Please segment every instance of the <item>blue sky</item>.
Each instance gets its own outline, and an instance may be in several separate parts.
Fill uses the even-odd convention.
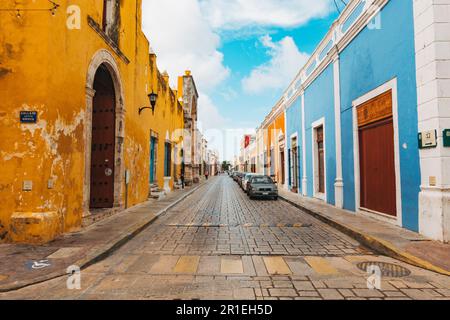
[[[152,48],[156,53],[158,66],[161,71],[169,71],[171,85],[175,88],[177,76],[184,74],[184,70],[191,70],[200,93],[199,106],[199,124],[202,131],[210,142],[209,147],[218,150],[222,159],[231,160],[239,149],[239,140],[242,135],[253,130],[261,123],[326,33],[338,14],[333,0],[145,0],[143,6],[143,28]]]
[[[271,57],[267,52],[267,48],[260,44],[260,39],[261,35],[255,35],[245,39],[231,39],[223,43],[219,49],[224,55],[224,65],[228,67],[231,71],[229,78],[219,87],[215,91],[211,98],[222,114],[226,118],[233,119],[235,124],[241,127],[257,127],[281,96],[286,87],[272,88],[268,88],[256,93],[247,93],[242,86],[242,79],[249,75],[253,69],[270,61]],[[317,45],[325,35],[336,17],[336,13],[331,13],[328,17],[320,19],[313,20],[301,27],[289,29],[279,28],[274,28],[267,33],[272,37],[273,42],[278,42],[286,37],[292,37],[297,47],[303,52],[309,55],[313,52]],[[288,78],[286,84],[289,84],[293,78]],[[230,92],[233,93],[230,98]]]

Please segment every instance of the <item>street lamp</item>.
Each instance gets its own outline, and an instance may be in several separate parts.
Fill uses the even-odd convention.
[[[141,114],[143,110],[148,109],[152,109],[152,114],[154,114],[154,110],[155,110],[156,103],[158,96],[159,95],[153,92],[148,95],[148,96],[150,103],[151,107],[143,107],[139,109],[139,115]]]

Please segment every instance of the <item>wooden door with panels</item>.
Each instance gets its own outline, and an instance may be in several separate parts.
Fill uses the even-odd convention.
[[[323,126],[321,126],[316,129],[317,148],[318,170],[318,180],[317,191],[320,193],[325,193],[325,160],[324,139],[324,131]]]
[[[395,217],[397,214],[395,154],[394,132],[392,108],[392,91],[390,90],[380,95],[357,107],[358,123],[360,174],[360,208]]]
[[[114,83],[108,70],[105,66],[101,65],[98,70],[95,77],[94,84],[95,95],[93,99],[92,124],[91,159],[90,194],[90,208],[94,209],[103,208],[112,208],[114,204],[114,185],[115,163],[115,94]]]

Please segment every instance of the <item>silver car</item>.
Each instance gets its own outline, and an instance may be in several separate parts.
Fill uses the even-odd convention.
[[[247,193],[247,185],[251,177],[258,175],[254,173],[246,173],[243,178],[242,181],[241,186],[245,193],[246,191]]]
[[[278,188],[274,181],[268,176],[261,175],[257,175],[251,177],[250,181],[248,182],[247,193],[250,199],[259,198],[270,198],[278,201]]]

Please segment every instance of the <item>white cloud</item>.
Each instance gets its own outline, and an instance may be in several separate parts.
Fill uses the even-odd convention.
[[[200,0],[202,10],[214,29],[235,30],[245,27],[259,26],[274,27],[294,27],[305,23],[313,18],[323,17],[330,13],[333,8],[333,4],[332,0],[238,0]]]
[[[167,70],[171,78],[171,84],[175,85],[178,76],[184,74],[184,70],[191,70],[196,81],[198,87],[205,91],[212,89],[228,77],[230,70],[223,65],[223,54],[218,50],[220,39],[203,16],[199,5],[198,0],[144,0],[143,5],[143,29],[158,57],[158,65],[161,70]]]
[[[223,116],[211,97],[214,92],[223,96],[226,101],[235,99],[237,93],[226,88],[218,89],[229,76],[231,71],[224,65],[224,57],[219,48],[224,37],[237,37],[244,35],[254,35],[269,34],[267,29],[271,27],[292,27],[300,25],[311,19],[324,16],[330,12],[330,0],[163,0],[143,0],[143,29],[158,57],[157,61],[159,70],[169,72],[171,85],[176,86],[178,76],[183,74],[186,69],[191,70],[200,93],[199,106],[199,115],[204,131],[210,131],[218,127],[226,134],[224,139],[211,138],[212,145],[229,159],[235,151],[243,134],[237,128],[248,125],[237,119],[228,119]],[[264,41],[272,60],[266,64],[256,68],[244,82],[249,92],[257,92],[265,88],[279,87],[290,81],[301,63],[306,59],[304,54],[300,53],[291,38],[286,38],[278,43],[273,43],[269,37]],[[261,80],[260,84],[253,82]]]
[[[208,142],[208,149],[217,150],[222,160],[233,160],[234,155],[239,153],[241,141],[244,134],[255,134],[255,129],[251,127],[224,117],[220,113],[209,96],[204,94],[200,93],[198,127]]]
[[[213,102],[209,96],[203,93],[199,93],[198,110],[198,119],[199,125],[203,129],[218,129],[223,128],[228,125],[230,120],[225,118],[221,115],[217,106]]]
[[[262,45],[268,49],[268,54],[272,57],[270,61],[253,69],[249,76],[242,80],[242,85],[245,92],[250,93],[260,93],[267,89],[279,89],[288,85],[292,80],[302,66],[307,62],[309,55],[300,51],[291,37],[286,37],[278,42],[273,42],[272,38],[266,35],[260,39]]]

